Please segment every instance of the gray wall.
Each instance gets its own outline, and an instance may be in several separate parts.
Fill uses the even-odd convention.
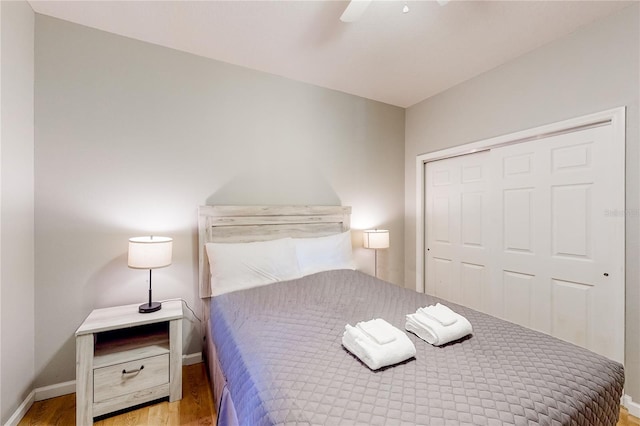
[[[417,155],[621,106],[627,106],[626,189],[626,207],[628,212],[626,224],[626,371],[627,375],[626,390],[636,402],[640,402],[640,272],[637,259],[640,258],[639,241],[640,174],[638,166],[640,158],[638,101],[639,97],[639,5],[635,4],[618,13],[581,29],[570,35],[409,108],[406,113],[405,176],[405,286],[415,288],[416,159]]]
[[[34,123],[33,101],[34,57],[34,13],[27,2],[0,2],[1,18],[1,36],[0,55],[1,73],[0,86],[1,100],[0,111],[0,265],[0,375],[2,383],[0,389],[0,423],[4,424],[31,391],[34,377]]]
[[[127,238],[151,233],[174,237],[173,265],[153,272],[154,299],[181,297],[197,308],[197,206],[207,203],[230,204],[340,204],[353,206],[352,228],[387,227],[391,230],[391,248],[379,254],[379,273],[397,284],[403,284],[404,154],[404,109],[399,108],[137,41],[36,14],[35,136],[36,268],[36,387],[74,379],[74,331],[93,308],[143,302],[146,296],[145,272],[126,268]],[[185,353],[200,351],[196,323],[185,322]],[[363,270],[373,272],[373,251],[356,248],[356,261]],[[355,245],[361,247],[361,232],[355,232]]]

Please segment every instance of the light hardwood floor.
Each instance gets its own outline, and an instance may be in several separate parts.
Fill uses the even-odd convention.
[[[635,426],[640,425],[640,419],[635,417],[632,415],[628,414],[628,411],[623,407],[622,409],[621,407],[620,418],[617,425],[618,426]]]
[[[216,414],[212,396],[204,364],[200,363],[184,367],[182,380],[183,394],[182,400],[170,403],[165,401],[109,417],[93,423],[97,426],[170,425],[216,425]],[[75,424],[75,394],[71,394],[34,403],[18,426],[39,425],[46,425],[67,426]]]
[[[103,419],[95,423],[96,426],[171,425],[216,425],[216,413],[204,364],[200,363],[183,368],[183,399],[172,403],[162,402]],[[18,426],[37,425],[53,425],[66,426],[75,424],[75,393],[34,403]],[[630,415],[626,409],[622,408],[617,426],[640,426],[640,419]]]

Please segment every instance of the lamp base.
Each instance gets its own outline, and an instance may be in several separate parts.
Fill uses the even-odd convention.
[[[149,303],[146,303],[139,306],[139,312],[142,313],[149,313],[154,312],[160,310],[162,306],[160,302],[153,302]]]

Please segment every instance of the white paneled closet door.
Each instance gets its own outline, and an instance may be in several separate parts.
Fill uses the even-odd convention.
[[[611,127],[606,125],[493,149],[489,151],[427,163],[425,172],[426,292],[549,334],[589,349],[620,362],[624,360],[624,260],[614,248],[623,247],[623,234],[617,231],[622,219],[611,213],[611,209],[624,204],[620,183],[613,181],[611,171],[621,164],[611,149]]]
[[[491,312],[489,294],[491,290],[489,269],[491,263],[492,243],[488,230],[491,215],[488,195],[489,179],[489,151],[460,156],[426,164],[425,184],[426,192],[425,204],[426,256],[426,292],[451,301],[468,306],[480,311]]]

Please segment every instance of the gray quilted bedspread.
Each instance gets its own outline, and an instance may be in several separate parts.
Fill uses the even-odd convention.
[[[616,425],[624,379],[623,367],[617,363],[566,342],[434,297],[397,287],[356,271],[330,271],[295,280],[213,297],[211,308],[213,338],[240,424],[245,425],[297,424],[360,425]],[[405,315],[440,300],[470,320],[474,331],[472,336],[442,347],[434,347],[407,332],[417,348],[416,357],[401,364],[373,372],[340,345],[345,324],[380,317],[404,331]]]

